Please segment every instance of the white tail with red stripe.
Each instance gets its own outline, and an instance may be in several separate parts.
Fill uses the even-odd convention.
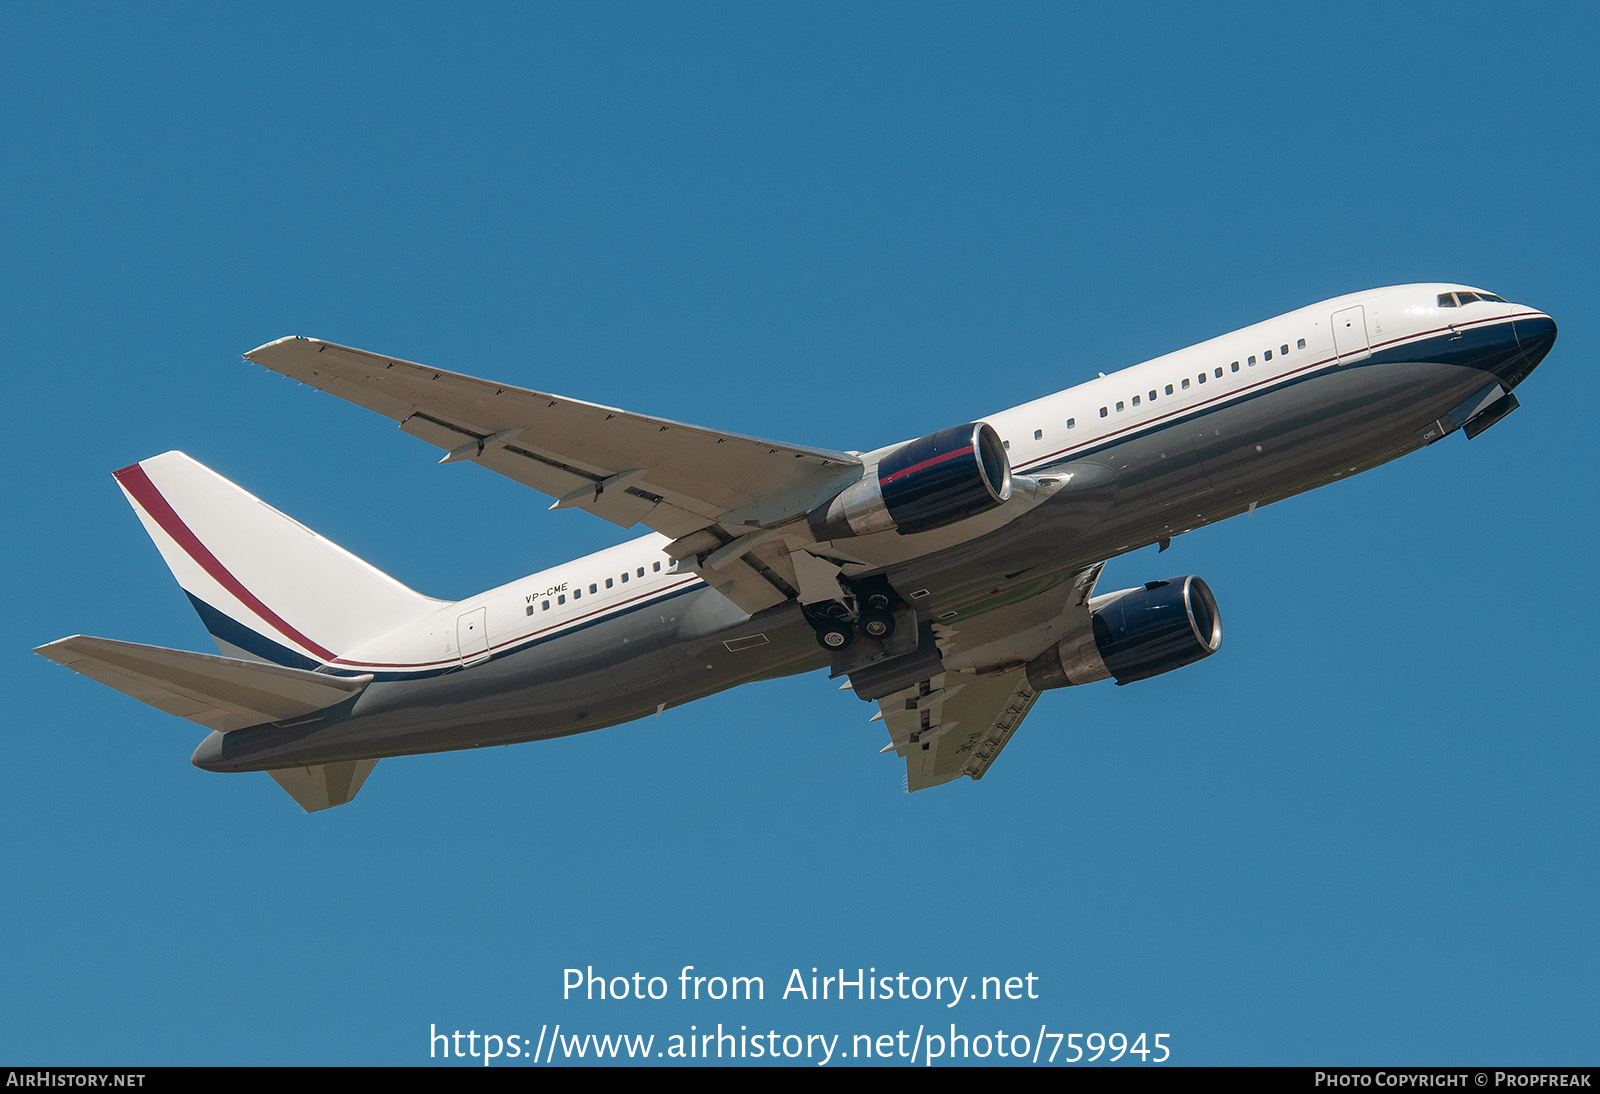
[[[422,595],[272,507],[181,452],[172,451],[119,470],[114,475],[174,575],[193,603],[223,653],[302,668],[319,666],[361,644],[431,613],[443,602]]]

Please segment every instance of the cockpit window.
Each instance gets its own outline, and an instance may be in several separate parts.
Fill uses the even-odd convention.
[[[1507,303],[1503,298],[1495,294],[1484,292],[1470,292],[1465,291],[1452,294],[1450,293],[1438,294],[1438,307],[1448,307],[1463,306],[1477,302],[1490,302]]]

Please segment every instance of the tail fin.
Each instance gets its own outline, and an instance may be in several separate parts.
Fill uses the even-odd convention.
[[[240,656],[294,668],[315,668],[368,640],[429,613],[440,603],[416,592],[290,518],[184,454],[175,450],[114,472],[116,478],[166,562],[225,656]]]

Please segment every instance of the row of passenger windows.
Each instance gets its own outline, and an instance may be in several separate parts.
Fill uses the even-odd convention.
[[[605,589],[611,589],[618,583],[627,584],[630,580],[630,573],[624,572],[617,578],[606,578],[603,583]],[[570,595],[574,601],[581,600],[584,595],[584,588],[580,585],[571,590]],[[600,583],[590,583],[587,587],[587,592],[592,595],[599,593]],[[562,593],[556,597],[554,603],[558,605],[567,604],[568,594]],[[643,579],[646,575],[646,568],[640,565],[632,576]],[[551,610],[552,602],[549,598],[541,601],[540,610],[545,611]],[[662,570],[662,563],[657,561],[652,564],[652,571],[658,573]],[[528,605],[527,614],[531,615],[534,611],[533,605]]]
[[[1140,406],[1146,398],[1151,403],[1159,398],[1157,389],[1151,389],[1146,396],[1135,395],[1129,400],[1120,400],[1115,403],[1115,410],[1122,413],[1130,403],[1134,407]],[[1225,373],[1224,367],[1218,366],[1212,370],[1211,377],[1221,379]],[[1177,386],[1183,391],[1191,388],[1190,378],[1184,378]],[[1277,351],[1280,356],[1287,356],[1290,351],[1288,344],[1281,344]],[[1251,355],[1246,358],[1245,368],[1257,365],[1257,356]],[[1198,384],[1205,384],[1209,378],[1205,372],[1200,372],[1195,379]],[[1266,349],[1261,356],[1264,361],[1272,361],[1274,350]],[[1241,362],[1233,361],[1227,370],[1237,373],[1241,370]],[[1176,392],[1173,383],[1164,386],[1164,395],[1171,396]],[[1104,418],[1109,416],[1112,408],[1102,406],[1099,411],[1099,417]],[[1036,429],[1033,433],[1034,441],[1043,440],[1044,430]],[[1306,340],[1301,338],[1296,341],[1296,350],[1306,349]],[[1066,429],[1075,429],[1075,418],[1067,418]],[[1003,442],[1003,446],[1009,451],[1010,444],[1009,440]]]
[[[1444,293],[1437,295],[1438,307],[1454,307],[1482,301],[1506,303],[1504,299],[1495,294],[1484,292],[1460,292],[1456,293]]]

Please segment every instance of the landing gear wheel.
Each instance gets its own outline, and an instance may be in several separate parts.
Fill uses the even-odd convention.
[[[823,648],[832,652],[838,652],[850,647],[854,638],[854,630],[849,623],[841,621],[832,621],[817,626],[816,631],[817,641]]]
[[[861,629],[868,636],[874,639],[881,640],[886,639],[892,635],[895,629],[895,623],[893,615],[888,611],[874,608],[870,608],[861,612],[860,621]]]

